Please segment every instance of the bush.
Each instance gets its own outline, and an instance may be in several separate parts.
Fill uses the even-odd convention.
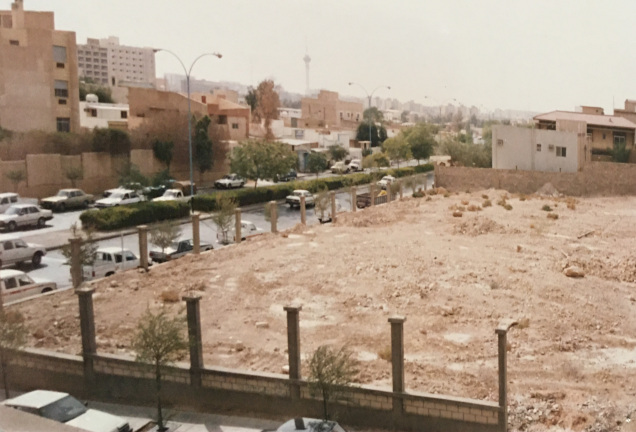
[[[85,211],[80,215],[80,219],[84,228],[91,228],[104,231],[132,227],[139,225],[186,217],[189,215],[190,208],[188,204],[184,202],[142,202],[137,204],[125,206],[120,206],[98,210],[91,210]]]
[[[545,211],[549,212],[553,210],[552,209],[550,206],[546,204],[547,205],[543,205],[542,210]]]

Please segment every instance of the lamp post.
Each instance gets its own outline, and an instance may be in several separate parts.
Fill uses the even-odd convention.
[[[382,85],[377,87],[370,93],[367,91],[365,87],[358,83],[353,82],[349,82],[348,84],[349,86],[353,85],[357,85],[358,86],[364,91],[367,96],[368,100],[368,106],[370,112],[371,105],[372,103],[372,97],[375,92],[376,91],[381,88],[385,88],[389,90],[392,88],[389,86],[384,86]],[[372,145],[372,124],[371,113],[369,112],[369,134],[370,148]]]
[[[192,198],[194,194],[193,175],[193,163],[192,140],[191,99],[190,96],[190,80],[191,72],[194,66],[199,59],[206,56],[214,56],[220,59],[222,58],[222,54],[216,52],[210,53],[204,53],[198,56],[192,63],[188,70],[185,65],[178,55],[170,50],[161,48],[162,49],[155,49],[154,52],[164,51],[169,53],[177,59],[183,68],[186,77],[186,81],[188,105],[188,137],[189,159],[190,185],[191,207],[191,212],[193,203]]]

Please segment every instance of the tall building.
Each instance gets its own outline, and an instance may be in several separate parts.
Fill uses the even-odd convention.
[[[93,80],[98,83],[114,87],[122,83],[129,83],[155,85],[155,64],[154,49],[120,45],[118,37],[110,36],[109,38],[103,39],[88,38],[86,44],[78,45],[78,58],[79,75]]]
[[[75,132],[79,130],[79,97],[76,38],[74,32],[54,30],[54,12],[41,12],[25,11],[23,0],[16,0],[12,3],[10,11],[0,11],[0,126],[13,131],[25,131],[33,129],[48,131]]]

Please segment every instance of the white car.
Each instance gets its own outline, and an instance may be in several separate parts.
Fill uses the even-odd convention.
[[[349,173],[350,169],[348,165],[346,165],[343,161],[339,161],[334,164],[331,168],[331,172],[334,173],[338,174]]]
[[[236,174],[229,174],[224,176],[218,180],[214,184],[215,188],[220,189],[224,189],[237,188],[243,187],[245,183],[245,179],[242,178]]]
[[[286,196],[286,203],[292,208],[295,206],[300,208],[300,200],[303,195],[305,198],[305,207],[313,206],[315,202],[315,199],[312,193],[306,190],[294,190],[291,195]]]
[[[108,413],[88,408],[78,400],[66,393],[43,390],[35,390],[3,402],[4,405],[78,428],[90,432],[132,432],[130,425],[125,419]]]
[[[30,204],[13,204],[4,214],[0,214],[0,229],[4,229],[7,231],[13,231],[22,226],[36,226],[39,228],[43,228],[48,220],[52,220],[53,216],[51,210],[42,209],[36,205]]]
[[[245,220],[241,220],[241,240],[245,240],[250,237],[260,234],[264,232],[261,228],[256,227],[254,223]],[[217,232],[217,242],[223,244],[227,244],[232,243],[236,241],[236,235],[234,227],[226,233],[221,232]]]
[[[389,185],[393,184],[396,180],[396,178],[392,176],[388,175],[386,176],[385,176],[379,181],[376,184],[382,188],[380,189],[386,190]]]
[[[114,189],[116,190],[111,190],[109,196],[105,198],[96,201],[95,207],[100,208],[104,208],[137,203],[142,201],[142,197],[136,192],[132,190],[122,189]]]
[[[303,432],[301,431],[310,432],[346,432],[337,422],[312,418],[296,418],[286,422],[278,428],[277,428],[275,432]]]
[[[44,255],[46,255],[46,247],[37,244],[27,243],[21,239],[16,238],[0,241],[0,268],[5,266],[16,265],[29,261],[35,266],[39,266]]]
[[[84,280],[90,280],[110,276],[118,272],[139,267],[141,260],[129,250],[116,247],[103,247],[96,250],[93,265],[89,266],[84,266],[83,271],[83,276]]]
[[[53,282],[33,278],[21,271],[15,270],[0,270],[0,294],[3,304],[7,304],[14,301],[40,294],[56,290],[58,285]]]
[[[349,170],[352,172],[362,171],[362,164],[360,160],[358,159],[352,159],[348,165]]]
[[[185,196],[181,190],[177,189],[167,189],[161,197],[154,198],[152,202],[173,201],[179,201],[190,202],[190,196]]]

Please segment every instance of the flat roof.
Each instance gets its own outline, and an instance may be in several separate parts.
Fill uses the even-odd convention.
[[[624,128],[636,130],[636,124],[623,117],[617,116],[592,114],[564,111],[557,111],[559,110],[535,116],[533,120],[544,121],[550,121],[555,122],[559,120],[584,121],[589,125],[601,126],[611,128]]]

